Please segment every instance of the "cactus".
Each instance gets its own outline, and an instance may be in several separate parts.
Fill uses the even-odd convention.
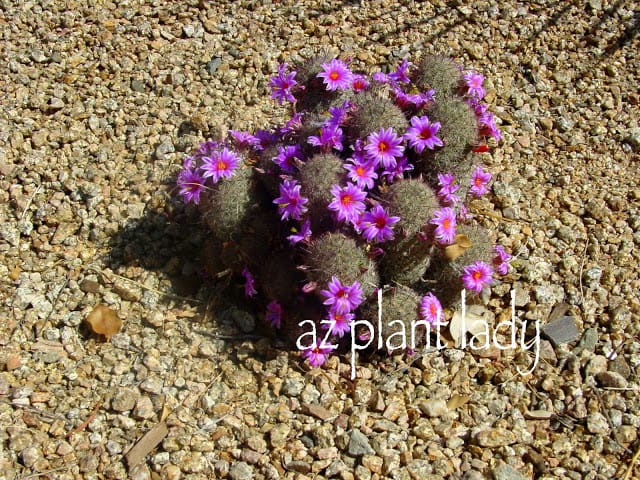
[[[494,250],[488,234],[464,214],[467,194],[479,196],[487,192],[490,175],[479,168],[470,173],[477,162],[472,148],[488,134],[499,140],[499,131],[482,100],[482,76],[474,73],[464,74],[451,59],[433,56],[424,58],[414,71],[406,60],[394,71],[369,77],[351,72],[347,63],[324,52],[296,66],[280,65],[270,84],[274,100],[292,103],[292,115],[285,125],[255,134],[233,131],[227,140],[205,142],[186,160],[176,182],[185,201],[197,204],[211,235],[202,254],[207,270],[214,275],[227,271],[245,278],[245,295],[252,298],[268,323],[293,345],[311,322],[322,336],[321,320],[330,318],[338,328],[330,339],[345,348],[355,318],[377,319],[378,305],[374,292],[384,289],[382,338],[392,337],[384,350],[402,347],[399,329],[410,335],[413,322],[429,312],[422,304],[452,306],[462,287],[477,292],[490,283],[493,271],[506,274],[509,255],[501,249]],[[317,344],[302,354],[313,367],[321,364],[330,351]]]

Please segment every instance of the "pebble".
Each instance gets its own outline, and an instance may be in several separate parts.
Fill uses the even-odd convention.
[[[608,434],[610,430],[610,427],[607,419],[602,413],[598,412],[593,413],[588,415],[586,419],[587,430],[591,433],[596,434]]]
[[[254,470],[246,462],[242,461],[233,464],[229,469],[228,477],[234,480],[245,480],[249,478],[253,478]]]
[[[488,447],[492,448],[510,445],[516,442],[516,436],[512,431],[501,428],[491,428],[478,431],[474,436],[475,443],[482,447]]]
[[[370,446],[368,438],[359,430],[354,428],[351,432],[349,436],[348,451],[349,455],[356,457],[360,457],[367,454],[374,454],[375,452]]]
[[[526,480],[527,478],[518,471],[509,465],[504,463],[499,466],[493,470],[492,475],[493,473],[494,480]]]
[[[442,399],[429,399],[420,401],[417,406],[423,413],[429,417],[435,418],[443,416],[448,413],[448,409],[446,401]]]
[[[273,427],[269,433],[270,442],[271,448],[277,448],[284,447],[287,441],[291,428],[286,424],[279,424]]]
[[[132,410],[136,404],[138,396],[137,392],[134,390],[126,388],[121,388],[116,391],[114,396],[111,401],[111,408],[118,412],[124,412]]]

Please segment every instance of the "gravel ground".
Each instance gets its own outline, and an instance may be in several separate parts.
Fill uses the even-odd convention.
[[[0,121],[0,478],[339,479],[582,479],[640,478],[640,465],[632,467],[640,424],[640,257],[640,107],[639,6],[631,2],[475,2],[473,9],[462,2],[361,1],[185,1],[129,0],[0,1],[2,106]],[[284,114],[268,97],[267,81],[279,62],[298,58],[321,44],[353,57],[359,68],[372,70],[426,53],[445,53],[487,76],[488,99],[500,120],[505,140],[484,162],[496,176],[492,196],[478,205],[503,244],[517,255],[512,273],[493,292],[486,311],[497,319],[510,318],[509,291],[515,287],[517,318],[544,323],[564,315],[575,321],[580,337],[568,343],[541,342],[541,361],[530,375],[518,375],[534,358],[519,349],[478,353],[456,349],[422,353],[409,360],[399,357],[359,358],[356,381],[349,380],[349,358],[332,358],[326,368],[309,371],[296,354],[276,347],[237,312],[210,304],[211,292],[198,277],[197,254],[206,232],[171,195],[171,184],[185,153],[204,138],[233,128],[254,130],[278,121]],[[114,310],[125,324],[108,343],[88,331],[83,319],[101,303]],[[165,425],[169,432],[139,464],[124,458],[148,431]]]

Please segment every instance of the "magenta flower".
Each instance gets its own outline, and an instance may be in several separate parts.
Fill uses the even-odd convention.
[[[390,73],[387,77],[393,83],[409,83],[410,81],[408,74],[408,68],[413,64],[404,59],[403,59],[401,63],[397,68],[395,72]]]
[[[300,230],[287,237],[287,238],[292,246],[300,242],[308,242],[310,239],[312,234],[310,226],[310,220],[308,219],[303,222]]]
[[[296,170],[296,159],[301,160],[303,159],[303,154],[301,148],[297,145],[291,145],[287,146],[278,146],[278,155],[272,159],[285,173],[294,173]]]
[[[353,75],[345,63],[338,59],[333,59],[332,61],[321,65],[323,71],[316,76],[323,79],[323,83],[325,84],[328,91],[343,90],[348,89],[351,85]]]
[[[480,128],[480,135],[494,137],[498,142],[502,138],[501,133],[498,127],[495,122],[492,112],[487,111],[477,118],[478,120]]]
[[[325,363],[328,357],[331,353],[333,349],[329,347],[324,347],[322,344],[319,346],[315,344],[309,347],[302,352],[301,356],[309,361],[310,366],[314,367],[318,367]]]
[[[395,88],[393,91],[397,105],[402,108],[406,108],[410,107],[421,108],[434,99],[435,90],[430,90],[425,93],[420,93],[410,94],[405,92],[399,88]]]
[[[272,202],[278,205],[280,214],[283,221],[289,218],[293,219],[300,220],[302,215],[307,211],[307,207],[305,206],[309,200],[300,194],[300,190],[301,186],[294,180],[286,179],[279,186],[280,197],[277,198]]]
[[[467,88],[467,95],[474,97],[480,100],[485,96],[485,90],[483,87],[484,76],[473,71],[465,74],[463,76],[464,81]]]
[[[367,143],[364,148],[369,159],[373,160],[378,166],[381,162],[385,168],[393,168],[397,163],[396,158],[402,156],[404,149],[402,142],[402,138],[397,136],[391,127],[386,129],[381,128],[378,132],[372,133],[368,136]]]
[[[339,127],[342,124],[344,124],[348,113],[352,106],[351,102],[345,100],[340,107],[330,107],[329,112],[330,118],[323,124],[327,127],[335,129]]]
[[[342,152],[343,147],[342,143],[343,130],[336,127],[327,126],[320,128],[320,134],[317,136],[308,136],[307,142],[312,145],[320,147],[323,152],[329,152],[332,148]]]
[[[212,140],[208,140],[201,143],[196,151],[194,156],[198,158],[207,157],[212,156],[218,149],[221,146],[220,143]]]
[[[429,293],[422,297],[420,304],[420,313],[422,318],[429,322],[432,326],[436,326],[440,325],[443,315],[443,309],[440,302],[436,296],[432,293]]]
[[[291,91],[297,83],[294,79],[296,72],[287,72],[288,67],[286,63],[278,65],[278,74],[271,78],[269,83],[272,92],[271,97],[277,100],[279,104],[282,104],[284,100],[294,103],[296,100]]]
[[[375,171],[375,164],[371,161],[353,158],[349,162],[343,166],[347,169],[349,179],[356,183],[357,186],[363,189],[366,188],[371,190],[374,186],[374,180],[379,177]]]
[[[179,193],[184,199],[186,203],[192,202],[199,205],[200,199],[200,195],[205,188],[204,184],[205,180],[200,174],[190,169],[184,169],[179,174],[176,182],[180,189]]]
[[[358,74],[354,74],[352,77],[352,81],[351,86],[354,92],[358,93],[365,90],[369,87],[369,83],[364,75]]]
[[[281,305],[275,300],[272,300],[267,306],[266,320],[269,324],[275,328],[281,328],[283,310]]]
[[[345,333],[349,332],[351,327],[351,323],[354,318],[354,314],[350,313],[344,313],[329,309],[329,316],[328,320],[335,322],[333,325],[332,333],[336,335],[341,339],[345,334]],[[325,323],[321,324],[321,328],[328,329],[332,325]]]
[[[471,182],[471,187],[469,191],[471,193],[477,197],[479,197],[485,194],[489,191],[488,187],[488,183],[492,177],[491,173],[484,171],[480,165],[474,171],[472,175]]]
[[[248,268],[244,268],[241,273],[245,280],[244,290],[245,296],[249,298],[254,296],[258,293],[255,288],[255,279],[251,273]]]
[[[414,166],[410,164],[406,156],[402,156],[397,160],[397,164],[393,167],[384,170],[380,175],[389,183],[391,183],[397,179],[401,179],[404,177],[404,173],[410,171],[414,170]]]
[[[388,75],[383,72],[377,72],[372,75],[372,79],[377,82],[380,83],[385,84],[390,82]]]
[[[359,282],[355,281],[351,286],[343,285],[337,277],[332,277],[328,284],[328,290],[323,290],[320,292],[326,299],[323,303],[331,306],[331,311],[339,313],[348,313],[356,309],[363,302],[363,296],[361,287]]]
[[[338,220],[349,222],[356,222],[361,214],[365,209],[364,201],[366,197],[366,193],[354,184],[349,183],[344,187],[335,184],[331,189],[331,193],[333,196],[333,201],[329,203],[328,208],[336,212]]]
[[[442,203],[448,206],[453,205],[460,201],[460,198],[454,193],[459,189],[459,185],[455,185],[455,178],[453,174],[437,174],[438,184],[440,188],[437,194]]]
[[[204,178],[212,177],[213,183],[217,183],[221,178],[227,178],[232,177],[240,162],[240,159],[237,154],[225,147],[222,151],[216,151],[211,153],[211,155],[203,158],[203,163],[201,167]]]
[[[253,147],[257,151],[261,151],[276,143],[279,139],[277,134],[267,130],[258,130],[255,134],[257,141],[256,145]]]
[[[441,139],[437,137],[437,133],[442,125],[438,122],[430,122],[427,116],[417,117],[411,117],[411,125],[408,129],[405,137],[409,142],[409,146],[413,147],[416,152],[420,153],[426,148],[433,150],[435,147],[444,145]]]
[[[294,133],[298,131],[302,128],[303,124],[302,123],[302,119],[304,112],[295,112],[285,124],[284,126],[279,129],[279,133],[283,136],[287,134]]]
[[[494,250],[496,254],[492,262],[494,266],[497,273],[501,275],[507,275],[509,268],[509,262],[512,257],[510,254],[505,251],[503,246],[499,245],[495,245]]]
[[[437,226],[436,227],[434,234],[439,243],[446,245],[453,244],[456,233],[456,228],[457,224],[456,219],[456,213],[454,209],[449,207],[445,207],[436,211],[434,219],[429,222]]]
[[[389,216],[383,207],[377,204],[370,212],[365,212],[358,223],[358,227],[362,230],[363,237],[369,242],[382,242],[394,239],[394,234],[392,226],[400,220],[400,218],[396,216]]]
[[[247,131],[230,130],[229,132],[234,141],[235,145],[240,149],[243,149],[249,147],[254,147],[259,144],[259,139]]]
[[[493,271],[492,267],[486,263],[481,261],[477,261],[466,267],[464,267],[461,279],[465,289],[471,290],[477,293],[481,292],[485,287],[491,285]]]

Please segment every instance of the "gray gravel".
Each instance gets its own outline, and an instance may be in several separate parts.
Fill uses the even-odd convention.
[[[640,223],[638,6],[629,2],[465,2],[291,1],[282,2],[18,1],[0,0],[1,101],[0,123],[0,479],[45,478],[416,479],[622,479],[638,446],[640,341]],[[197,142],[232,128],[254,130],[282,120],[284,112],[269,99],[268,80],[279,62],[300,58],[318,46],[331,46],[361,69],[372,70],[426,53],[445,53],[486,75],[487,98],[501,123],[504,140],[484,161],[495,176],[493,195],[474,205],[507,249],[517,254],[505,283],[494,287],[486,308],[497,321],[510,317],[509,290],[517,287],[517,318],[546,323],[556,304],[566,302],[583,341],[557,345],[542,341],[542,361],[530,376],[519,376],[515,368],[528,369],[533,355],[520,352],[424,352],[409,360],[398,357],[359,359],[356,381],[349,380],[349,358],[333,358],[323,370],[307,370],[296,353],[276,349],[242,308],[225,312],[206,305],[212,292],[202,287],[196,255],[206,235],[191,212],[171,197],[171,184],[184,156]],[[91,333],[82,322],[98,303],[112,308],[125,323],[109,343]],[[170,433],[133,469],[123,457],[140,438],[162,420]],[[638,465],[629,478],[640,478]]]

